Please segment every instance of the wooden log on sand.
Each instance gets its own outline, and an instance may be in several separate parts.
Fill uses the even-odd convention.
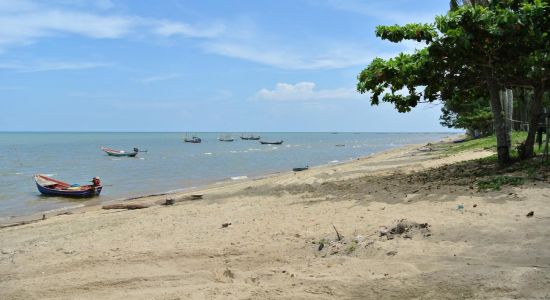
[[[142,209],[150,207],[148,206],[150,205],[138,204],[124,204],[120,203],[122,204],[114,204],[106,205],[102,206],[102,209],[129,209],[127,210]]]

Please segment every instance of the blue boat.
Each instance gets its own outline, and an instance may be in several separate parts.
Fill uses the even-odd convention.
[[[35,174],[34,178],[36,185],[40,193],[47,196],[59,196],[64,197],[83,198],[90,197],[99,196],[102,190],[102,186],[98,177],[94,177],[92,185],[73,185],[39,174]]]

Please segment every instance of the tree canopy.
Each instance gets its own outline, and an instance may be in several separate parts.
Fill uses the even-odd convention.
[[[527,86],[545,92],[545,83],[549,77],[550,58],[549,54],[550,11],[549,0],[503,0],[490,3],[486,6],[478,5],[464,5],[451,10],[445,15],[436,17],[434,24],[409,24],[402,26],[377,26],[376,35],[382,39],[394,42],[409,40],[426,43],[426,47],[409,54],[402,53],[395,57],[387,60],[376,58],[359,74],[357,88],[360,93],[371,92],[371,104],[376,105],[381,101],[392,103],[399,112],[408,112],[421,101],[461,101],[470,102],[479,100],[473,95],[483,91],[489,96],[498,146],[499,161],[504,164],[509,160],[510,139],[506,132],[505,123],[499,98],[499,90],[507,87],[518,86]],[[535,113],[541,110],[535,100],[532,109]]]

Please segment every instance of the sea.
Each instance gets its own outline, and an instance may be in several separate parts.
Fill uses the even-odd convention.
[[[363,132],[347,133],[340,132],[324,133],[254,133],[266,141],[284,140],[283,145],[263,145],[253,140],[240,140],[240,133],[196,133],[203,141],[199,144],[184,143],[185,133],[49,133],[17,133],[5,132],[0,134],[0,221],[16,216],[22,216],[45,212],[50,212],[144,195],[182,191],[220,181],[233,181],[281,172],[287,172],[296,167],[336,164],[404,145],[438,141],[457,133],[367,133]],[[69,183],[87,184],[95,176],[100,177],[104,186],[101,196],[89,199],[73,199],[40,196],[33,179],[35,173],[45,174]],[[108,156],[100,149],[104,147],[129,151],[136,147],[142,151],[134,158]],[[217,137],[230,135],[234,138],[233,142],[220,142]]]

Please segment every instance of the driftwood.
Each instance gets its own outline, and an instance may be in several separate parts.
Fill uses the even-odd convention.
[[[340,241],[342,240],[342,237],[339,233],[335,226],[333,224],[333,227],[337,235],[337,240]]]
[[[127,210],[142,209],[150,207],[148,206],[150,205],[138,204],[109,204],[111,205],[106,205],[102,206],[102,209],[129,209]]]
[[[19,226],[33,223],[43,220],[41,219],[36,219],[34,220],[22,221],[20,222],[8,224],[2,225],[0,225],[0,229],[11,227]]]

